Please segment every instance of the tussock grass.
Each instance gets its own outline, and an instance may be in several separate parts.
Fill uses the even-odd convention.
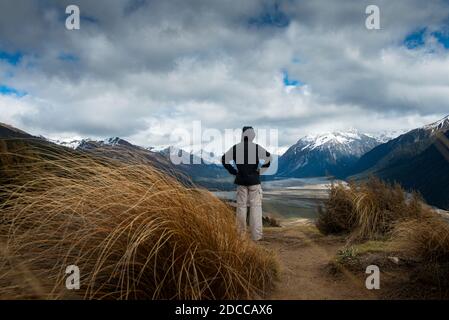
[[[423,207],[421,198],[417,193],[413,193],[408,200],[405,192],[399,184],[391,185],[374,177],[369,179],[358,183],[352,182],[347,185],[338,183],[331,186],[329,199],[325,203],[325,209],[320,212],[317,222],[317,226],[324,234],[335,233],[347,233],[351,235],[350,240],[356,241],[371,240],[381,240],[388,236],[393,229],[396,222],[408,219],[422,217],[429,215],[429,210]]]
[[[0,186],[0,297],[8,299],[26,298],[59,299],[69,298],[100,299],[238,299],[259,297],[272,288],[277,274],[277,264],[273,255],[237,233],[233,213],[226,205],[207,191],[184,187],[173,178],[147,165],[106,160],[46,146],[33,148],[28,146],[26,152],[12,153],[4,149],[0,169],[7,182]],[[81,275],[81,290],[69,292],[65,287],[66,276],[65,270],[68,265],[78,265]]]
[[[401,222],[395,228],[393,233],[391,246],[401,254],[404,259],[415,261],[416,267],[411,274],[412,280],[419,285],[429,287],[434,291],[432,296],[442,299],[449,299],[449,224],[438,215],[434,215],[421,219],[413,219]]]
[[[419,219],[411,219],[397,224],[393,233],[393,244],[395,248],[406,254],[406,256],[413,257],[420,261],[435,263],[449,263],[449,224],[439,216],[435,215]]]
[[[371,179],[357,183],[352,182],[347,185],[341,184],[332,184],[330,192],[330,196],[325,205],[325,210],[321,210],[317,223],[319,230],[324,234],[337,233],[346,234],[348,240],[345,247],[340,250],[334,262],[349,267],[353,265],[357,268],[372,264],[374,258],[376,265],[385,264],[388,255],[401,257],[399,266],[404,273],[408,275],[406,281],[393,284],[395,294],[402,298],[407,296],[449,298],[449,224],[441,215],[426,205],[418,194],[414,193],[408,196],[399,185],[391,185],[376,178]]]
[[[354,209],[353,196],[353,188],[340,183],[332,183],[329,193],[329,197],[324,204],[324,210],[320,205],[318,216],[316,223],[317,228],[324,234],[333,234],[348,233],[355,227],[355,223],[353,213]]]

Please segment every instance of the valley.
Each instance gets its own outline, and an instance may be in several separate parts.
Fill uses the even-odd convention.
[[[319,207],[328,196],[328,189],[331,181],[324,177],[317,178],[295,178],[267,181],[262,183],[263,193],[263,209],[264,215],[271,217],[286,223],[290,223],[302,219],[312,220],[316,218]],[[215,191],[214,194],[218,197],[235,205],[235,201],[236,191]]]

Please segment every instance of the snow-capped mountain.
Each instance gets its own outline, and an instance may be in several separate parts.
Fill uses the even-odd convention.
[[[332,175],[338,177],[342,177],[357,160],[364,154],[381,143],[380,139],[367,134],[362,133],[354,129],[341,132],[331,132],[314,135],[308,135],[302,138],[282,155],[279,161],[279,167],[278,176],[291,177],[306,177]]]
[[[83,141],[83,139],[63,139],[65,140],[59,139],[54,139],[46,138],[42,136],[39,137],[48,141],[56,144],[61,146],[76,150],[80,145]]]
[[[148,150],[166,155],[168,155],[172,152],[179,153],[183,151],[189,155],[194,157],[198,159],[202,159],[202,162],[206,164],[212,164],[221,165],[221,155],[215,154],[214,152],[210,152],[200,148],[188,147],[182,149],[174,146],[166,145],[160,145],[162,146],[150,147],[149,146]]]
[[[367,143],[375,144],[378,140],[376,138],[366,134],[361,133],[354,129],[343,132],[331,132],[314,135],[307,135],[299,140],[296,145],[301,147],[301,151],[306,150],[311,150],[327,148],[346,150],[348,154],[352,154],[356,155],[363,152]],[[293,150],[297,152],[298,147]]]
[[[65,147],[76,150],[81,149],[89,148],[93,143],[97,146],[95,147],[104,146],[128,145],[130,145],[130,143],[118,137],[112,137],[102,140],[96,140],[88,138],[84,139],[50,139],[42,137],[48,141],[59,145]]]

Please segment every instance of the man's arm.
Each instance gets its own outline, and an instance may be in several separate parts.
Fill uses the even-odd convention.
[[[231,175],[237,175],[237,170],[232,166],[230,162],[233,161],[235,162],[235,158],[234,153],[235,146],[231,148],[223,155],[221,160],[224,167]]]
[[[262,147],[260,146],[258,146],[258,148],[259,160],[263,160],[264,162],[259,171],[260,173],[261,174],[262,174],[267,171],[269,167],[271,164],[272,158],[271,154]]]

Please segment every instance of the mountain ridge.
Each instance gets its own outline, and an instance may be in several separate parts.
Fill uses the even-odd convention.
[[[366,175],[370,173],[388,166],[391,166],[398,162],[411,158],[422,152],[432,144],[435,138],[435,134],[438,132],[444,132],[449,129],[449,115],[439,120],[430,124],[417,128],[411,130],[385,143],[375,147],[360,158],[348,174],[348,176]]]
[[[358,180],[373,175],[392,183],[398,183],[410,191],[414,190],[419,192],[429,204],[445,209],[449,209],[449,115],[439,120],[430,124],[411,130],[388,142],[380,145],[363,155],[354,166],[351,173],[346,178]]]

